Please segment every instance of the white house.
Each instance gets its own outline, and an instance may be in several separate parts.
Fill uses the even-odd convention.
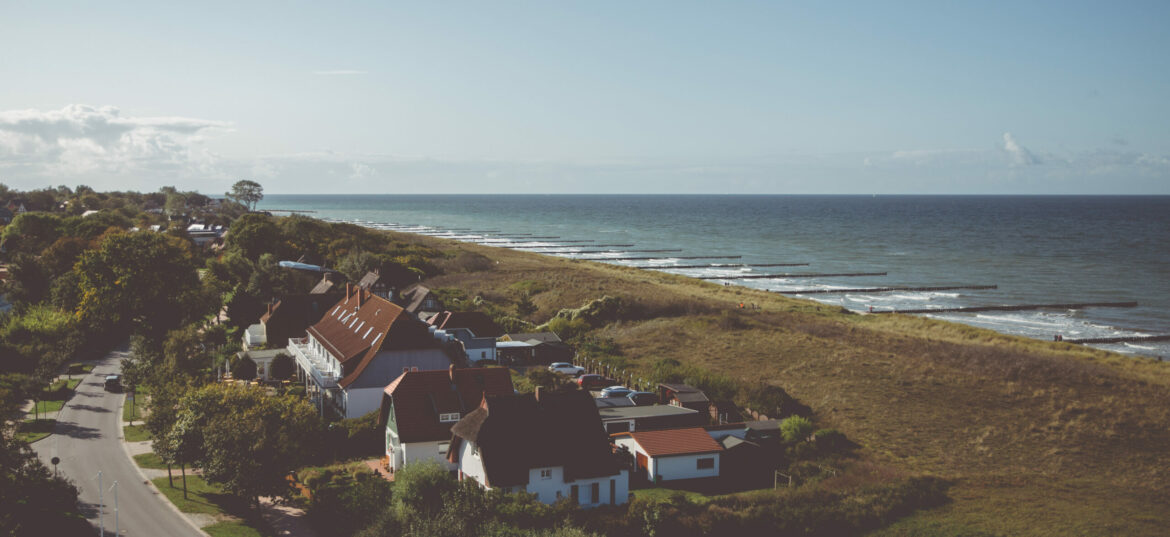
[[[687,479],[714,478],[720,476],[720,455],[724,449],[703,426],[690,428],[627,432],[612,435],[615,445],[628,451],[634,459],[636,471],[640,477],[653,482]]]
[[[497,338],[503,333],[489,316],[481,312],[457,312],[443,311],[429,318],[426,322],[431,326],[436,337],[453,343],[458,342],[470,363],[485,362],[497,363]]]
[[[446,370],[452,363],[448,354],[428,331],[428,327],[404,312],[403,308],[359,288],[347,285],[346,295],[315,324],[309,327],[305,338],[290,338],[287,349],[297,363],[298,373],[313,401],[323,413],[327,409],[345,418],[358,417],[378,409],[386,386],[405,371]]]
[[[385,464],[392,473],[408,464],[421,460],[434,460],[455,471],[455,464],[447,461],[448,446],[451,440],[451,427],[468,413],[478,407],[485,396],[514,394],[509,370],[502,368],[483,368],[457,369],[452,366],[448,371],[415,371],[403,373],[385,388],[381,407],[380,422],[385,424],[386,437]]]
[[[629,475],[613,452],[600,422],[596,407],[587,392],[575,391],[541,393],[539,389],[535,395],[487,396],[481,405],[451,428],[453,435],[447,460],[457,465],[460,480],[470,479],[486,488],[535,494],[540,502],[553,503],[562,498],[571,498],[582,507],[627,503],[629,495]]]

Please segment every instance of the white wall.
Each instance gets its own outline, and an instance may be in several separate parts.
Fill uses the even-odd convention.
[[[690,479],[696,478],[717,477],[719,472],[720,453],[708,453],[696,455],[681,455],[665,457],[658,457],[651,460],[651,465],[654,475],[660,475],[663,480]],[[714,463],[713,467],[708,469],[698,469],[696,461],[705,458],[712,458]]]
[[[719,476],[720,460],[720,452],[695,455],[681,455],[658,457],[647,456],[649,478],[652,482],[656,476],[661,476],[662,481],[681,479],[715,477]],[[623,437],[615,440],[615,444],[621,447],[627,447],[636,460],[637,453],[647,455],[644,449],[631,437]],[[714,458],[714,467],[707,469],[698,469],[696,461],[702,458]]]
[[[448,470],[452,470],[456,469],[456,465],[446,460],[446,454],[440,454],[440,441],[433,441],[431,442],[419,442],[402,444],[403,457],[403,466],[411,464],[416,462],[428,460],[433,460],[438,463],[444,468]]]
[[[459,457],[459,468],[463,473],[465,479],[473,479],[486,488],[486,476],[484,470],[482,461],[477,455],[473,455],[473,450],[475,446],[474,442],[464,440],[460,442]]]
[[[527,488],[528,493],[536,494],[539,501],[548,504],[554,503],[558,499],[556,496],[557,490],[567,497],[569,493],[568,485],[564,483],[564,470],[562,466],[554,466],[556,467],[538,468],[532,468],[529,472],[529,480]],[[541,478],[541,471],[546,469],[551,470],[551,477],[546,479]]]
[[[346,418],[351,418],[360,417],[368,413],[380,408],[381,400],[384,388],[360,388],[358,389],[348,389],[344,390],[346,405]]]

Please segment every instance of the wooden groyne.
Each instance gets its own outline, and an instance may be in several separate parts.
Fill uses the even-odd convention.
[[[808,266],[810,263],[784,263],[762,264],[714,264],[696,265],[684,265],[660,266],[640,266],[635,268],[641,268],[658,269],[662,268],[681,269],[716,268],[736,268],[759,267],[787,267]]]
[[[998,285],[970,285],[966,286],[947,286],[925,287],[880,287],[864,288],[842,289],[811,289],[791,291],[777,291],[781,294],[793,295],[814,294],[839,293],[872,293],[902,291],[936,291],[959,290],[980,290],[997,289]]]
[[[1007,311],[1021,311],[1045,309],[1081,309],[1093,307],[1116,308],[1131,308],[1139,306],[1137,302],[1101,302],[1097,303],[1073,303],[1051,304],[1031,304],[963,307],[932,309],[918,309],[896,310],[877,311],[873,312],[885,314],[889,313],[912,314],[964,312]]]
[[[600,261],[622,261],[645,260],[667,259],[660,256],[658,257],[609,257],[587,258],[580,258],[581,260]],[[667,258],[671,259],[738,259],[743,256],[673,256]],[[660,267],[634,267],[637,268],[674,268],[669,266],[662,266]]]
[[[1095,338],[1080,338],[1074,339],[1070,338],[1062,339],[1061,341],[1069,343],[1085,344],[1094,343],[1114,343],[1170,341],[1170,335],[1151,335],[1149,336],[1127,336],[1117,337]]]
[[[871,272],[869,273],[802,273],[780,274],[747,275],[725,276],[708,276],[700,277],[697,279],[710,280],[752,279],[778,279],[801,278],[830,277],[853,277],[876,276],[886,276],[887,272]]]

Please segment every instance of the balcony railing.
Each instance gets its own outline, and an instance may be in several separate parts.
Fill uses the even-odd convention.
[[[324,389],[333,388],[338,385],[338,377],[329,371],[328,357],[323,356],[316,352],[309,344],[308,338],[289,338],[288,349],[301,369],[307,372],[318,386]]]

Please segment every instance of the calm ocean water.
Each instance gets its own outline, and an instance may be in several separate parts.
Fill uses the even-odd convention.
[[[569,257],[651,257],[655,259],[609,262],[635,266],[650,266],[690,276],[725,276],[758,274],[887,272],[886,276],[733,280],[734,284],[776,291],[785,290],[903,286],[998,285],[995,290],[812,294],[804,298],[861,310],[940,308],[991,305],[1138,301],[1137,308],[929,314],[935,317],[1041,339],[1170,334],[1170,197],[924,196],[435,195],[269,195],[259,209],[313,210],[317,218],[349,221],[372,227],[409,226],[408,230],[430,233],[450,231],[454,238],[512,246]],[[1097,345],[1118,352],[1170,357],[1170,341]],[[809,263],[801,267],[715,267],[672,269],[676,265],[740,264]],[[687,256],[730,256],[723,259],[687,260]],[[630,250],[680,250],[676,252],[634,252]],[[608,250],[604,253],[578,253],[573,250]]]

